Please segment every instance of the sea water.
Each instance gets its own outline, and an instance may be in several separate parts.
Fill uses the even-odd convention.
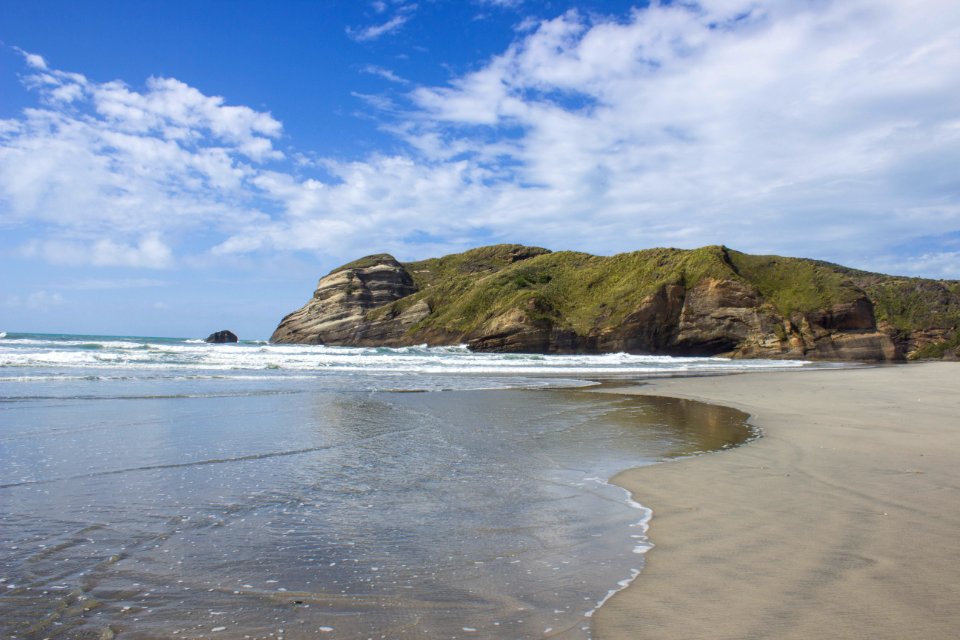
[[[631,356],[554,356],[474,354],[463,348],[356,349],[247,342],[214,346],[195,340],[7,333],[0,341],[0,633],[10,638],[199,638],[381,638],[589,638],[591,616],[604,600],[641,570],[648,510],[608,479],[619,470],[737,444],[751,435],[741,413],[681,400],[629,398],[583,391],[602,379],[799,367],[805,363]]]

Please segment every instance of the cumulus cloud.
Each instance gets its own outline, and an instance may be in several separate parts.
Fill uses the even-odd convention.
[[[33,256],[53,261],[152,267],[176,265],[177,238],[202,229],[213,257],[256,252],[309,251],[341,260],[384,250],[409,259],[489,242],[516,241],[605,253],[648,247],[724,243],[743,250],[813,256],[861,267],[960,278],[955,246],[937,246],[928,239],[960,232],[960,116],[960,5],[927,0],[907,4],[886,0],[802,3],[752,0],[711,0],[698,3],[655,4],[613,19],[571,12],[537,24],[501,53],[443,86],[415,87],[400,100],[365,100],[381,109],[382,126],[406,144],[405,152],[334,161],[319,155],[283,157],[274,146],[283,128],[270,114],[232,105],[173,79],[150,79],[142,90],[120,83],[99,83],[28,60],[30,82],[43,104],[0,126],[0,201],[6,209],[2,225],[40,225],[53,231],[23,248]],[[383,3],[379,28],[413,10]],[[322,179],[304,174],[313,166]]]
[[[331,185],[314,180],[299,181],[285,174],[264,172],[256,183],[269,197],[284,202],[287,214],[284,219],[253,225],[241,230],[214,249],[217,254],[240,253],[268,248],[285,251],[313,250],[328,255],[347,255],[368,253],[375,247],[405,255],[410,252],[404,237],[419,230],[432,231],[449,240],[447,246],[468,242],[483,226],[490,195],[482,184],[487,173],[467,162],[450,162],[434,165],[425,165],[410,158],[395,156],[377,156],[364,161],[348,162],[325,161],[324,167],[337,181]]]
[[[205,95],[198,90],[172,78],[148,78],[145,91],[136,91],[119,81],[100,83],[91,82],[81,74],[50,69],[42,57],[23,52],[27,63],[38,71],[25,77],[26,84],[37,90],[44,101],[55,105],[87,101],[94,109],[84,120],[88,123],[100,125],[113,131],[135,135],[149,135],[177,142],[204,141],[221,143],[253,160],[280,159],[283,155],[273,148],[271,139],[280,136],[282,125],[269,114],[255,111],[247,107],[226,105],[223,97]]]
[[[227,104],[222,97],[209,96],[173,78],[149,78],[144,89],[136,90],[119,81],[97,83],[80,74],[53,69],[37,55],[22,54],[33,72],[23,78],[26,85],[37,92],[42,106],[26,109],[21,118],[0,123],[0,201],[2,226],[41,228],[43,236],[22,247],[22,253],[56,263],[159,268],[173,264],[173,254],[163,237],[243,223],[266,216],[250,204],[256,190],[248,183],[262,163],[284,158],[273,145],[283,128],[270,114]]]
[[[955,106],[960,98],[960,9],[933,2],[906,5],[894,2],[791,3],[730,1],[656,6],[633,12],[628,20],[589,20],[574,11],[540,24],[537,30],[476,71],[453,80],[448,87],[417,88],[412,97],[420,109],[419,126],[409,129],[411,138],[430,136],[484,152],[495,139],[503,166],[516,167],[502,191],[538,192],[538,208],[562,226],[578,215],[594,223],[591,243],[596,249],[722,241],[752,250],[796,252],[858,260],[908,236],[960,228],[957,178],[946,174],[960,157]],[[512,148],[501,143],[507,137],[516,141]]]

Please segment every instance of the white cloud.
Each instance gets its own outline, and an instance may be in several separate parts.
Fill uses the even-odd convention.
[[[23,56],[25,61],[29,67],[41,71],[46,71],[48,67],[46,60],[41,55],[25,51],[18,47],[12,47],[14,50]]]
[[[409,145],[406,152],[335,161],[316,155],[281,158],[274,146],[282,127],[270,114],[236,106],[172,79],[151,79],[142,90],[35,66],[29,80],[44,102],[15,121],[0,122],[0,202],[3,225],[40,225],[50,231],[23,249],[37,258],[79,264],[163,267],[180,263],[172,248],[194,231],[202,231],[214,258],[252,252],[306,251],[344,260],[382,250],[409,259],[489,242],[516,241],[605,253],[662,245],[686,247],[721,242],[743,250],[819,257],[866,268],[960,277],[956,249],[935,239],[960,233],[960,117],[960,6],[931,0],[904,3],[882,0],[808,3],[714,0],[693,4],[652,5],[615,20],[571,13],[543,22],[478,68],[441,86],[414,88],[407,104],[361,96],[387,120],[381,126]],[[399,17],[411,16],[411,5],[383,5]],[[325,181],[298,175],[319,165]]]
[[[389,5],[385,2],[377,1],[370,4],[376,14],[385,14],[389,9],[393,9],[394,15],[385,21],[375,24],[360,28],[348,27],[345,30],[348,36],[358,42],[368,42],[376,40],[384,36],[399,31],[412,17],[417,8],[417,4],[412,2],[406,2],[402,0],[394,0]]]
[[[37,91],[44,106],[26,109],[20,119],[0,122],[0,224],[9,227],[40,225],[47,231],[27,245],[22,253],[60,264],[84,264],[158,268],[173,264],[172,250],[160,239],[166,235],[245,224],[267,217],[249,203],[258,195],[249,182],[260,163],[284,157],[272,146],[283,126],[269,114],[241,106],[227,105],[222,97],[211,97],[175,79],[150,78],[141,92],[119,82],[96,83],[79,74],[52,69],[44,65],[41,72],[25,76],[26,85]],[[29,67],[39,68],[25,52]]]
[[[416,109],[391,128],[416,150],[412,155],[327,166],[340,181],[309,193],[297,180],[261,188],[288,205],[290,219],[247,227],[218,247],[220,252],[273,248],[367,253],[384,248],[423,257],[426,248],[399,240],[426,230],[443,250],[485,241],[528,241],[555,247],[607,252],[661,245],[692,246],[721,242],[745,250],[827,258],[869,268],[889,267],[904,241],[960,229],[959,182],[952,170],[960,159],[960,129],[952,106],[960,100],[960,12],[934,3],[908,8],[896,3],[822,3],[807,5],[727,1],[697,7],[669,5],[634,11],[627,21],[589,20],[574,12],[549,21],[474,72],[452,80],[447,87],[419,88],[410,93]],[[923,263],[897,261],[903,268],[930,271]],[[960,277],[960,265],[944,271]]]
[[[215,249],[218,254],[239,253],[264,249],[288,251],[317,251],[327,255],[344,256],[370,253],[374,248],[405,254],[408,250],[402,237],[418,230],[436,232],[453,238],[446,246],[466,242],[471,232],[484,224],[474,212],[486,209],[489,196],[481,184],[486,173],[466,162],[452,162],[428,167],[409,158],[394,156],[379,156],[360,162],[325,162],[325,169],[338,180],[335,184],[325,184],[315,180],[299,181],[280,173],[265,173],[258,177],[256,185],[272,198],[285,202],[286,216],[284,220],[252,225],[241,230]]]
[[[517,141],[505,161],[517,168],[514,181],[498,190],[518,204],[530,190],[516,190],[517,182],[538,187],[537,210],[551,212],[552,226],[569,228],[576,218],[593,223],[590,244],[599,251],[674,242],[684,245],[722,241],[750,249],[852,256],[852,238],[867,239],[878,252],[894,238],[960,228],[956,180],[941,171],[960,159],[955,110],[960,94],[960,9],[934,2],[906,5],[893,2],[792,3],[712,2],[697,6],[663,5],[635,11],[630,20],[590,22],[574,12],[541,24],[538,30],[477,71],[454,80],[448,87],[418,89],[412,96],[421,109],[418,136],[430,134],[482,150],[510,130]],[[525,213],[518,225],[530,234],[541,220]],[[926,211],[900,223],[897,211]]]
[[[393,17],[381,24],[373,25],[358,29],[352,28],[347,28],[347,34],[353,39],[359,42],[365,42],[375,40],[387,34],[393,33],[401,28],[410,19],[409,15],[400,14]]]
[[[103,239],[95,242],[92,247],[91,263],[98,266],[116,266],[158,268],[163,268],[171,265],[173,257],[171,249],[157,236],[148,236],[141,239],[137,245],[128,245],[115,242],[109,239]]]
[[[375,65],[367,65],[361,70],[365,73],[378,76],[395,83],[400,84],[409,84],[409,81],[399,76],[394,72],[388,69]]]
[[[268,114],[255,111],[247,107],[225,105],[223,97],[211,97],[173,78],[149,78],[146,92],[135,92],[121,82],[112,82],[91,86],[91,92],[97,113],[108,121],[118,131],[136,134],[155,133],[166,139],[181,140],[206,136],[230,145],[237,151],[256,161],[283,158],[282,154],[273,149],[271,140],[280,134],[282,125]]]
[[[157,235],[146,235],[136,244],[127,244],[107,238],[86,242],[63,240],[34,240],[21,247],[20,254],[25,257],[41,259],[52,264],[65,265],[89,265],[101,267],[122,267],[158,269],[173,266],[173,252]]]
[[[39,290],[31,293],[24,297],[16,295],[8,296],[6,302],[8,307],[25,309],[33,311],[42,311],[51,309],[62,305],[66,302],[64,298],[60,293],[43,290]]]

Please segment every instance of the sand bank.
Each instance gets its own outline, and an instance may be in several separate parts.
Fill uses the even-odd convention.
[[[605,605],[596,616],[595,638],[739,639],[884,638],[954,639],[960,636],[960,363],[931,363],[869,369],[808,371],[664,380],[623,392],[691,398],[735,407],[752,414],[751,422],[764,430],[764,438],[735,450],[628,471],[614,479],[655,511],[649,535],[656,546],[646,557],[646,567],[636,582]]]

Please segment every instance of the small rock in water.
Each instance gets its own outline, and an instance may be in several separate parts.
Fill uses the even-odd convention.
[[[222,330],[211,334],[205,339],[205,342],[210,343],[234,343],[238,342],[238,337],[232,332],[228,330]]]

